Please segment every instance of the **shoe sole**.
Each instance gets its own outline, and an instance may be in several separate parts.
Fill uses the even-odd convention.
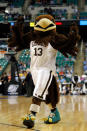
[[[23,124],[29,128],[35,127],[34,126],[34,122],[30,120],[25,120],[24,119]]]
[[[61,119],[53,123],[52,121],[52,123],[48,122],[43,122],[46,124],[54,124],[58,123]]]

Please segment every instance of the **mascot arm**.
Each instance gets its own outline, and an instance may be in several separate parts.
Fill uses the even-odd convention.
[[[76,25],[72,25],[70,28],[70,31],[68,36],[66,36],[62,34],[57,34],[56,32],[55,37],[51,42],[51,44],[53,47],[54,48],[59,51],[65,56],[68,57],[68,53],[69,54],[73,56],[76,56],[78,51],[77,47],[76,46],[77,41],[81,38],[80,37],[78,33],[78,27]]]
[[[30,46],[29,44],[32,39],[32,31],[25,34],[24,34],[23,30],[24,26],[24,22],[23,17],[19,17],[14,27],[13,25],[11,28],[11,31],[12,35],[10,39],[9,37],[8,43],[8,47],[15,47],[15,50],[18,51],[31,47]]]

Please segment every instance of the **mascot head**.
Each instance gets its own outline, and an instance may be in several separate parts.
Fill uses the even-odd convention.
[[[35,20],[34,33],[36,34],[34,36],[36,43],[41,44],[41,43],[45,45],[44,46],[48,45],[49,41],[50,43],[51,41],[55,35],[56,33],[56,26],[55,21],[53,17],[54,16],[48,15],[39,15],[41,16],[37,16]]]
[[[41,15],[37,17],[36,17],[34,29],[36,31],[46,32],[49,31],[57,29],[56,28],[55,22],[54,18],[50,15]]]

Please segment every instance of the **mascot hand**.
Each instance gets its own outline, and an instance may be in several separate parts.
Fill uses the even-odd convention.
[[[15,47],[19,45],[20,41],[22,42],[23,41],[22,38],[24,34],[23,32],[24,26],[24,19],[22,16],[18,17],[17,21],[14,26],[9,27],[11,28],[12,35],[10,39],[9,37],[8,44],[8,46],[11,47]]]
[[[12,32],[16,34],[19,32],[19,33],[23,33],[24,23],[24,18],[21,16],[19,16],[17,20],[17,21],[14,26],[11,26]]]
[[[70,30],[69,35],[70,35],[74,36],[77,40],[78,42],[80,40],[79,29],[76,23],[74,21],[70,27]]]
[[[79,32],[79,30],[77,24],[74,22],[73,22],[70,27],[70,32],[80,33]]]
[[[21,16],[19,16],[17,20],[17,24],[20,25],[24,24],[24,18]]]

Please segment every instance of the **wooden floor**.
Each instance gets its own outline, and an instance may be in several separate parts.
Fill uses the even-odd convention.
[[[37,116],[37,118],[35,126],[33,129],[27,129],[22,123],[22,119],[21,119],[27,112],[28,114],[28,110],[31,103],[31,98],[26,97],[22,96],[0,96],[0,131],[87,131],[87,96],[61,96],[59,105],[58,106],[61,116],[61,120],[59,123],[51,125],[47,125],[43,123],[43,118],[49,115],[49,110],[48,106],[43,103],[42,103],[41,107],[41,111],[40,112]]]

